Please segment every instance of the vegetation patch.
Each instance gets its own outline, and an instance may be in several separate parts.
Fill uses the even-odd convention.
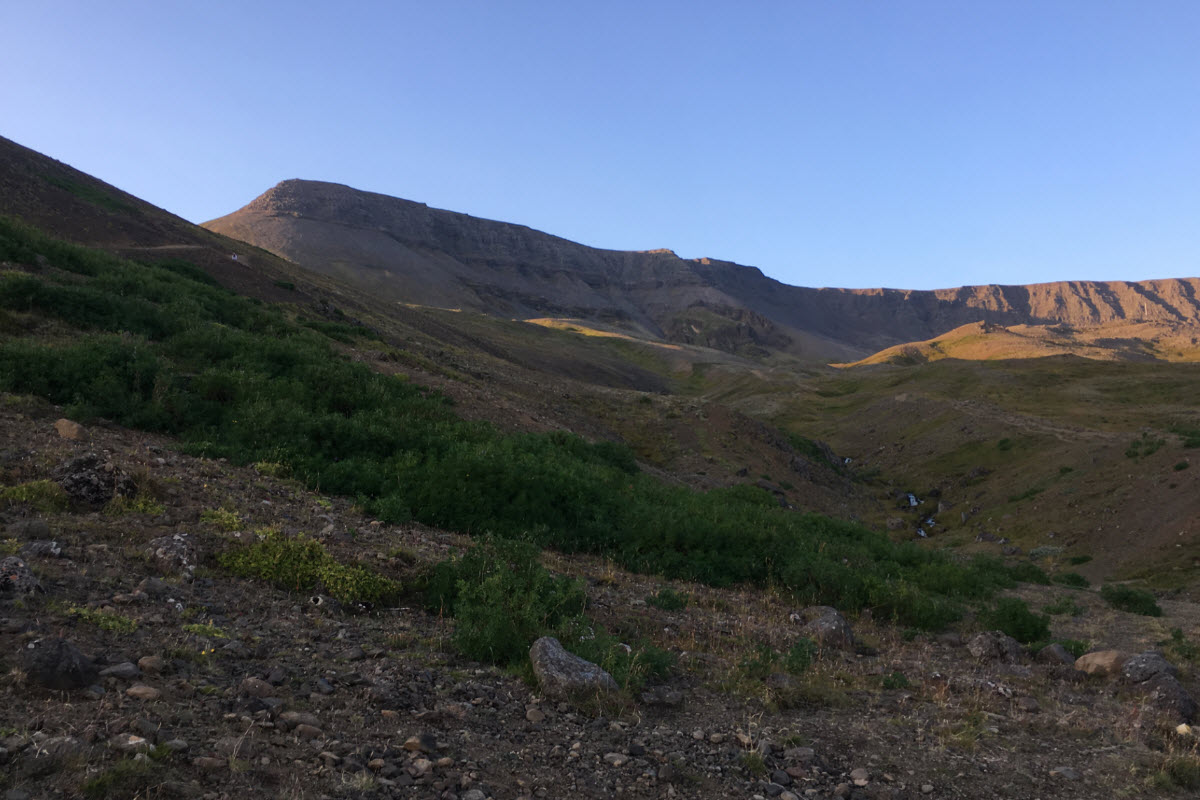
[[[667,611],[676,611],[684,609],[688,604],[690,598],[687,594],[678,592],[669,587],[665,587],[656,593],[646,598],[648,604]]]
[[[1156,617],[1162,616],[1163,612],[1152,593],[1148,591],[1118,584],[1106,584],[1101,588],[1100,595],[1113,608],[1127,612]]]
[[[13,486],[0,487],[0,508],[8,508],[15,505],[26,505],[34,510],[45,513],[62,512],[69,508],[69,497],[60,485],[50,480],[38,480]]]
[[[1087,588],[1091,585],[1087,578],[1075,572],[1057,573],[1052,579],[1053,583],[1075,588]]]
[[[630,570],[719,585],[779,585],[798,601],[828,604],[850,612],[866,609],[914,628],[939,628],[962,616],[963,601],[986,599],[998,583],[914,543],[893,543],[883,534],[855,524],[781,509],[767,491],[745,485],[699,493],[640,473],[631,450],[613,442],[590,443],[569,433],[513,434],[455,416],[447,398],[393,376],[378,374],[334,351],[329,337],[371,335],[356,325],[292,319],[280,309],[253,302],[164,266],[136,263],[60,242],[18,223],[0,219],[0,260],[30,264],[41,253],[59,270],[37,275],[16,273],[0,276],[0,308],[45,316],[87,332],[88,336],[53,344],[24,339],[0,341],[0,390],[35,394],[68,406],[70,414],[179,436],[188,452],[242,463],[275,462],[313,489],[356,497],[366,512],[391,523],[415,520],[447,530],[512,538],[529,537],[537,546],[606,555]],[[324,575],[327,582],[369,583],[363,573],[347,568],[342,576]],[[375,584],[365,594],[386,591]]]
[[[235,575],[260,579],[289,591],[307,591],[320,588],[331,597],[347,606],[374,605],[394,601],[400,594],[400,584],[361,566],[347,566],[336,561],[319,542],[306,536],[288,537],[274,530],[260,532],[261,538],[252,544],[238,547],[219,556],[220,564]]]
[[[1049,617],[1032,612],[1025,601],[1015,598],[1001,598],[996,602],[995,607],[978,615],[980,622],[985,628],[999,630],[1020,642],[1027,643],[1049,639]]]
[[[135,632],[139,626],[136,621],[126,616],[100,609],[94,609],[72,605],[56,607],[63,613],[105,631],[121,634],[127,634]]]

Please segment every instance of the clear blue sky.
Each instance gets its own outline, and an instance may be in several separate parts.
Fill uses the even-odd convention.
[[[484,2],[171,2],[16,0],[0,4],[0,134],[82,169],[195,222],[229,213],[286,177],[329,180],[489,218],[517,222],[590,245],[618,249],[670,247],[684,257],[710,256],[753,265],[788,283],[816,286],[927,288],[1072,279],[1135,279],[1200,275],[1200,3],[1195,0],[887,0],[802,0],[747,2]]]

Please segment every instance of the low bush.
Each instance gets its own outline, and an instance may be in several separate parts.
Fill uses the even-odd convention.
[[[1147,591],[1119,584],[1106,584],[1101,588],[1100,595],[1113,608],[1127,612],[1156,617],[1162,616],[1163,612],[1157,603],[1154,595]]]
[[[667,611],[675,611],[685,609],[689,601],[688,595],[683,593],[678,592],[669,587],[665,587],[653,595],[646,598],[648,604]]]
[[[293,591],[307,591],[319,588],[339,602],[349,606],[382,604],[393,601],[399,596],[401,587],[398,583],[361,566],[347,566],[336,561],[318,541],[304,536],[288,537],[269,529],[261,534],[262,538],[250,545],[239,546],[218,556],[221,565],[237,576],[261,579],[283,589]]]
[[[1025,601],[1015,598],[1001,598],[996,602],[995,606],[979,615],[980,622],[985,628],[999,630],[1020,642],[1027,643],[1049,639],[1049,617],[1032,613]]]
[[[1090,581],[1080,574],[1073,572],[1067,572],[1055,575],[1052,579],[1054,583],[1074,588],[1086,588],[1090,587]]]
[[[35,481],[8,487],[0,487],[0,508],[6,508],[16,505],[26,505],[34,510],[45,513],[59,512],[67,510],[69,506],[69,497],[59,484],[47,480]]]

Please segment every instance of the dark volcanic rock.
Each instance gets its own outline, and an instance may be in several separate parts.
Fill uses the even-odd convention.
[[[570,653],[554,637],[543,637],[535,641],[530,651],[532,668],[540,687],[547,697],[564,700],[577,699],[590,699],[609,693],[618,691],[618,686],[608,673],[596,665]]]
[[[62,690],[82,688],[90,685],[98,679],[98,671],[92,660],[79,651],[71,642],[58,638],[36,640],[22,651],[23,657],[23,668],[31,681],[51,689]]]
[[[73,501],[90,507],[100,507],[110,501],[115,495],[132,496],[136,488],[130,478],[117,470],[114,465],[106,461],[99,455],[93,452],[75,458],[60,467],[55,474],[56,480]]]

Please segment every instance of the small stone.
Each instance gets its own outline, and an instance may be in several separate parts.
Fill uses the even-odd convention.
[[[100,677],[107,677],[112,676],[124,680],[131,680],[141,675],[141,671],[136,665],[131,662],[123,662],[104,669],[99,672]]]
[[[999,661],[1005,663],[1015,663],[1020,660],[1021,652],[1020,644],[1013,638],[1000,631],[988,631],[976,634],[967,644],[968,651],[977,659],[988,661]]]
[[[460,800],[486,800],[487,795],[482,791],[478,789],[471,789],[468,790],[460,796]]]
[[[1050,770],[1050,776],[1059,778],[1070,781],[1077,781],[1081,779],[1081,774],[1075,769],[1068,766],[1059,766]]]
[[[849,776],[854,785],[860,787],[866,786],[870,781],[870,776],[868,771],[862,767],[852,770]]]
[[[850,784],[844,782],[838,784],[833,791],[834,797],[844,798],[849,797],[851,793],[851,788]]]
[[[358,646],[354,646],[344,654],[344,658],[348,661],[358,661],[366,658],[366,654],[362,647]]]
[[[721,733],[712,733],[708,738],[711,743],[715,744],[719,744],[723,743],[726,739],[725,734]]]
[[[192,765],[200,769],[207,771],[217,771],[227,768],[228,762],[224,759],[212,757],[198,757],[192,760]]]
[[[657,769],[657,778],[662,781],[666,782],[670,782],[674,780],[676,776],[676,770],[671,764],[664,764]]]
[[[298,725],[293,729],[293,733],[301,740],[310,740],[321,736],[322,732],[320,728],[312,725],[302,723]]]
[[[433,762],[424,758],[418,758],[411,762],[408,768],[409,773],[415,778],[419,778],[424,776],[430,772],[433,768]]]
[[[15,556],[9,556],[0,561],[0,594],[21,594],[44,593],[44,589],[24,560]]]
[[[1121,671],[1123,679],[1130,683],[1143,683],[1161,674],[1177,677],[1178,669],[1170,663],[1158,652],[1148,651],[1133,656],[1123,663]]]
[[[386,764],[385,760],[381,758],[375,758],[367,762],[367,767],[373,771],[377,772],[383,769]]]
[[[125,694],[132,698],[147,701],[153,701],[159,699],[162,693],[159,689],[143,684],[136,684],[126,690]]]
[[[784,770],[776,770],[771,773],[771,781],[784,787],[792,785],[793,777]]]
[[[116,749],[125,752],[148,752],[151,748],[151,744],[146,738],[134,734],[126,733],[115,735],[110,741],[111,745]]]
[[[271,697],[274,693],[274,687],[266,681],[252,676],[247,676],[241,683],[240,689],[244,693],[252,697],[260,698]]]
[[[620,753],[606,753],[604,759],[611,767],[620,767],[626,764],[629,760],[628,756]]]
[[[1040,705],[1036,699],[1030,696],[1022,696],[1016,699],[1017,708],[1026,713],[1037,713],[1040,709]]]
[[[409,737],[403,744],[404,749],[413,752],[432,753],[437,751],[437,741],[435,735],[428,733],[422,733]]]
[[[78,423],[68,419],[63,418],[57,420],[54,424],[54,428],[60,437],[65,439],[77,441],[84,440],[86,433],[85,428]]]
[[[35,540],[29,542],[21,548],[20,555],[25,558],[59,558],[64,556],[63,547],[55,540]]]
[[[1071,665],[1075,663],[1075,659],[1066,649],[1062,644],[1056,642],[1046,646],[1037,652],[1036,659],[1039,663],[1055,665]]]
[[[329,695],[335,693],[335,688],[329,681],[322,677],[315,680],[314,684],[318,692],[323,695]]]
[[[920,788],[921,793],[925,794],[929,794],[933,793],[935,787],[931,784],[922,784]]]
[[[526,718],[528,722],[536,724],[545,720],[545,713],[536,708],[531,708],[526,711]]]
[[[315,715],[306,712],[288,711],[280,715],[280,721],[289,726],[293,727],[302,724],[306,724],[315,727],[320,727],[320,721]]]
[[[151,674],[157,674],[162,672],[165,668],[165,661],[161,656],[155,655],[149,655],[143,657],[138,660],[137,665],[143,672]]]
[[[188,741],[178,738],[166,740],[163,744],[164,747],[169,750],[176,753],[183,752],[189,749]]]

